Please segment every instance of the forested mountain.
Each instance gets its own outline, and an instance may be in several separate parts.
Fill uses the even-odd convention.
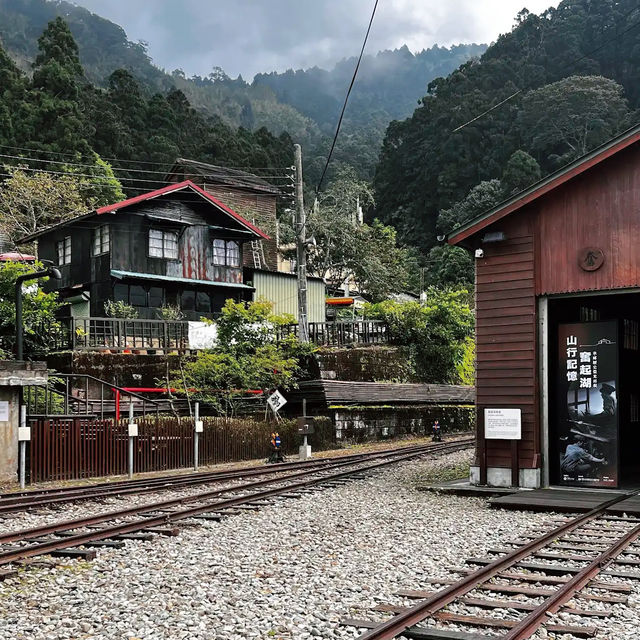
[[[164,173],[177,157],[185,156],[216,164],[280,169],[290,166],[293,141],[285,132],[277,137],[265,130],[234,129],[216,116],[207,116],[195,111],[181,91],[172,88],[167,94],[145,92],[135,77],[125,70],[118,70],[109,75],[106,88],[96,87],[87,81],[78,56],[78,47],[64,20],[57,18],[48,24],[37,41],[38,51],[30,77],[20,71],[8,55],[0,47],[0,165],[24,164],[34,173],[50,172],[54,175],[70,173],[89,178],[88,184],[94,185],[110,172],[100,158],[110,159],[117,178],[130,195],[161,186]]]
[[[374,181],[377,204],[374,215],[397,228],[401,236],[412,241],[426,251],[436,243],[436,235],[445,232],[540,177],[556,169],[637,122],[640,103],[640,8],[635,0],[568,0],[538,16],[522,11],[513,30],[499,38],[478,60],[471,60],[447,77],[434,79],[420,105],[408,120],[392,122],[387,131]],[[432,255],[436,268],[443,267],[443,249],[437,246]]]
[[[67,22],[79,47],[80,59],[88,80],[97,86],[108,87],[110,75],[117,69],[126,69],[135,77],[145,98],[157,92],[165,94],[173,88],[180,89],[195,109],[207,116],[216,116],[225,125],[253,130],[265,127],[275,135],[285,132],[303,145],[308,182],[314,183],[320,172],[355,63],[354,59],[342,60],[331,72],[316,68],[305,71],[289,71],[283,74],[259,74],[252,83],[228,77],[222,69],[214,68],[207,77],[187,77],[181,69],[166,72],[152,65],[144,43],[131,43],[121,27],[82,8],[61,0],[0,0],[0,42],[22,70],[29,73],[37,52],[37,40],[49,21],[60,15]],[[385,129],[391,120],[410,115],[432,79],[447,74],[471,57],[482,53],[486,47],[482,45],[459,45],[449,49],[436,46],[414,55],[406,47],[365,57],[353,92],[342,135],[334,157],[336,171],[342,163],[354,166],[362,177],[371,178]]]

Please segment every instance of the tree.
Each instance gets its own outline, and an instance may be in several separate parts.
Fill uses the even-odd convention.
[[[455,383],[460,380],[458,371],[467,370],[463,365],[469,354],[468,338],[472,335],[474,324],[474,316],[469,304],[469,293],[465,290],[442,290],[431,287],[427,291],[427,304],[415,302],[395,302],[390,300],[367,306],[366,311],[367,317],[385,321],[388,324],[392,342],[406,349],[413,375],[417,380],[429,383]]]
[[[432,248],[429,253],[428,282],[434,286],[443,287],[465,287],[473,284],[475,267],[470,252],[464,248],[443,244]]]
[[[523,138],[527,140],[533,153],[544,160],[549,160],[558,167],[579,157],[608,140],[628,126],[631,113],[624,95],[624,88],[613,80],[599,76],[572,76],[530,92],[523,98],[519,124]]]
[[[271,302],[262,301],[238,303],[228,299],[217,322],[217,344],[215,348],[198,354],[195,360],[186,363],[182,370],[172,372],[173,379],[169,384],[180,392],[190,389],[190,394],[214,406],[219,413],[226,416],[234,415],[247,392],[259,391],[265,394],[278,388],[287,389],[295,385],[302,372],[299,361],[311,353],[312,347],[299,342],[291,335],[278,339],[278,327],[292,322],[292,317],[273,314]]]
[[[24,351],[26,356],[39,355],[48,351],[51,346],[51,340],[53,335],[60,330],[60,324],[55,318],[55,313],[61,306],[56,292],[46,293],[37,285],[23,286],[23,314],[24,336]],[[15,262],[0,263],[0,351],[3,357],[7,357],[13,352],[15,345],[15,284],[18,276],[40,270],[44,268],[42,264],[31,265]]]
[[[539,164],[530,154],[520,149],[513,153],[508,162],[502,175],[501,183],[504,196],[508,197],[530,186],[541,178],[541,170]]]
[[[465,197],[450,208],[440,212],[438,219],[438,229],[441,233],[446,234],[450,233],[458,227],[480,214],[496,205],[503,200],[503,188],[500,180],[495,179],[488,181],[484,181],[473,187]]]
[[[3,170],[11,175],[0,186],[0,230],[8,235],[15,244],[21,238],[46,227],[74,217],[85,212],[89,209],[83,192],[81,182],[69,175],[56,177],[46,173],[27,173],[23,168],[5,166]]]
[[[413,253],[398,245],[396,230],[375,220],[370,224],[363,224],[360,219],[363,211],[374,203],[369,184],[357,178],[354,169],[343,167],[329,187],[320,197],[318,204],[308,217],[309,234],[315,239],[316,245],[309,253],[309,273],[325,278],[331,289],[337,290],[346,282],[350,282],[361,292],[376,300],[385,299],[390,293],[404,291],[410,279],[410,268],[416,261]]]

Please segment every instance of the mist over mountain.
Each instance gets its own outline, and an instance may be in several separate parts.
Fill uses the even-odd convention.
[[[181,69],[166,71],[155,66],[149,56],[145,43],[129,41],[122,27],[83,8],[62,0],[0,0],[0,43],[23,71],[29,72],[37,51],[37,40],[49,21],[60,15],[67,22],[79,47],[80,57],[87,79],[97,86],[106,86],[110,75],[119,68],[130,70],[148,94],[159,92],[165,94],[173,88],[181,89],[193,107],[205,115],[218,117],[229,126],[255,130],[265,127],[275,135],[286,132],[303,145],[308,180],[312,181],[319,176],[356,61],[352,58],[341,61],[332,69],[289,70],[284,73],[261,73],[251,82],[239,77],[235,79],[228,77],[222,68],[214,68],[207,77],[188,76]],[[371,179],[385,130],[391,120],[404,118],[410,115],[434,78],[447,75],[461,64],[485,51],[486,45],[470,44],[448,48],[435,46],[415,54],[406,47],[365,56],[350,101],[343,127],[343,134],[336,149],[334,170],[344,163],[354,165],[361,176]]]

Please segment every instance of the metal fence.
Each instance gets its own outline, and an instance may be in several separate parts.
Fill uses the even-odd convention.
[[[28,450],[29,482],[70,480],[127,473],[128,421],[89,419],[78,418],[39,419],[31,421],[31,439]],[[161,417],[137,419],[139,435],[135,438],[134,471],[138,473],[193,467],[194,462],[194,420],[187,418]],[[204,418],[204,430],[199,439],[199,464],[204,465],[255,459],[268,456],[270,434],[274,428],[274,423],[248,419]],[[295,453],[299,444],[294,421],[278,423],[277,428],[281,435],[285,454]]]
[[[87,318],[66,318],[59,321],[53,326],[42,330],[43,335],[47,335],[47,346],[49,351],[76,350],[127,352],[141,351],[155,353],[182,352],[195,349],[189,344],[189,323],[185,321],[171,321],[140,319],[126,319],[89,317]],[[312,343],[322,346],[366,345],[385,344],[390,341],[390,333],[385,322],[371,320],[348,320],[331,322],[309,322],[309,338]],[[298,336],[298,324],[290,324],[278,328],[277,338],[282,339],[290,335]]]
[[[59,321],[60,328],[51,337],[50,350],[103,350],[122,352],[141,350],[166,353],[173,351],[183,351],[189,348],[189,322],[179,321],[87,317],[85,318],[66,318]]]
[[[345,321],[325,322],[309,322],[309,338],[311,342],[320,346],[372,345],[389,343],[390,337],[388,327],[385,322],[370,320],[349,320]],[[290,335],[298,335],[298,326],[292,324],[280,328],[280,337]]]

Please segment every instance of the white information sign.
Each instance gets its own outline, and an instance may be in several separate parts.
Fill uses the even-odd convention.
[[[485,439],[496,439],[517,440],[521,440],[521,409],[484,408]]]
[[[267,402],[274,412],[276,413],[288,402],[280,392],[276,390],[273,394],[268,397]]]
[[[8,422],[9,420],[9,402],[7,401],[0,401],[0,422]]]

